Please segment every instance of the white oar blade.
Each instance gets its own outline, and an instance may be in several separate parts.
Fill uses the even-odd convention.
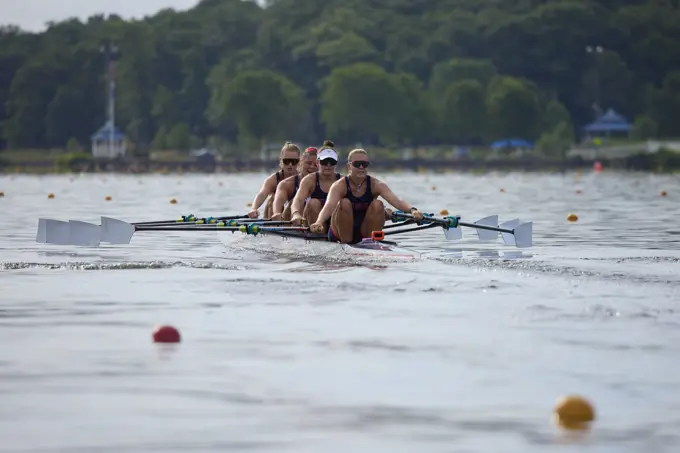
[[[36,236],[36,242],[39,243],[46,243],[46,220],[48,219],[40,218],[39,219],[38,224],[38,228]]]
[[[101,216],[101,236],[100,238],[101,242],[116,244],[129,244],[135,231],[134,226],[126,222],[117,219]]]
[[[519,219],[514,219],[504,222],[499,225],[499,228],[510,230],[512,230],[520,224]],[[511,233],[501,232],[501,236],[506,246],[507,245],[516,246],[515,236]]]
[[[528,248],[533,246],[532,236],[533,222],[528,222],[519,225],[513,229],[514,233],[516,245],[519,248]]]
[[[478,236],[480,242],[490,242],[495,241],[498,237],[498,232],[489,230],[482,229],[476,228]],[[473,223],[476,225],[479,225],[492,227],[497,228],[498,226],[498,215],[493,215],[481,219]]]
[[[41,219],[39,221],[38,230],[36,238],[36,242],[41,243],[61,245],[70,245],[70,226],[69,222],[62,221],[51,219]]]
[[[462,238],[462,230],[460,226],[459,227],[453,228],[444,229],[444,234],[446,239],[449,240],[461,240]]]
[[[69,242],[73,245],[86,246],[98,246],[100,243],[100,233],[101,229],[100,226],[91,223],[69,220],[70,228]]]

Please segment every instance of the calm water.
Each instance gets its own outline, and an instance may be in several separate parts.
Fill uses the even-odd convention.
[[[439,231],[404,237],[403,246],[422,253],[417,259],[370,259],[339,253],[325,257],[294,249],[279,253],[263,242],[241,241],[223,243],[214,233],[137,233],[130,245],[87,248],[42,245],[34,242],[38,216],[98,222],[100,214],[135,221],[175,218],[182,214],[242,214],[264,175],[156,176],[0,176],[2,219],[0,235],[0,452],[213,452],[218,451],[307,452],[546,452],[555,451],[628,452],[677,452],[680,448],[680,274],[679,177],[604,172],[600,175],[448,175],[385,174],[394,190],[428,212],[445,208],[471,222],[487,215],[534,221],[535,248],[520,251],[497,244],[478,244],[473,231],[465,228],[463,242],[447,243]],[[574,392],[592,399],[599,417],[589,435],[566,435],[549,422],[555,399]],[[151,329],[162,322],[177,326],[184,340],[174,348],[152,344]],[[580,215],[577,224],[565,221],[569,211]]]

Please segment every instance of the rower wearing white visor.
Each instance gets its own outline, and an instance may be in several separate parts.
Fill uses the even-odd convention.
[[[334,148],[335,146],[331,140],[325,140],[317,155],[318,171],[306,176],[301,180],[299,188],[292,203],[291,211],[292,215],[291,220],[294,225],[301,225],[303,217],[307,225],[315,223],[318,216],[325,204],[331,185],[342,176],[335,170],[338,162],[338,155]],[[325,230],[327,231],[330,225],[330,220],[326,224]]]

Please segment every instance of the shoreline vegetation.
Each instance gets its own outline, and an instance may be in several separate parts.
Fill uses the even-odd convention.
[[[643,150],[618,157],[598,157],[574,155],[567,157],[540,156],[534,153],[474,151],[462,156],[456,154],[452,147],[389,151],[384,149],[372,149],[371,156],[379,171],[395,172],[406,171],[429,171],[442,172],[457,171],[482,173],[492,171],[560,172],[591,168],[598,162],[606,169],[663,173],[680,173],[680,153],[663,148],[653,154]],[[56,150],[21,150],[0,152],[0,174],[48,174],[92,172],[103,173],[131,173],[135,174],[154,173],[229,173],[259,171],[269,171],[277,167],[277,153],[253,153],[234,156],[220,156],[207,160],[194,157],[187,152],[171,151],[138,156],[132,155],[117,159],[97,159],[87,152],[69,152]]]
[[[276,154],[259,151],[290,139],[313,145],[331,138],[345,152],[361,142],[381,168],[557,169],[588,164],[597,158],[605,165],[654,171],[677,170],[676,157],[640,147],[626,152],[599,153],[621,141],[668,141],[680,138],[680,66],[679,1],[539,1],[405,0],[348,2],[337,0],[289,0],[202,0],[188,10],[164,9],[144,18],[126,20],[112,13],[48,23],[45,30],[35,34],[11,25],[0,25],[0,159],[8,160],[3,169],[67,171],[82,167],[97,170],[154,171],[158,168],[196,167],[188,150],[211,149],[221,156],[213,166],[222,170],[276,166]],[[94,140],[96,157],[126,156],[127,161],[93,162],[82,156],[53,156],[42,159],[12,156],[34,149],[57,149],[86,154]],[[492,149],[510,142],[533,150],[518,156]],[[159,163],[153,154],[167,150],[186,150],[183,157]],[[596,141],[597,153],[582,149],[581,160],[568,152]],[[408,146],[417,152],[385,151]],[[470,147],[466,154],[456,144]]]

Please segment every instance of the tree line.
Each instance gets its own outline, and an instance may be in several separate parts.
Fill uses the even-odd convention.
[[[510,136],[536,141],[547,150],[564,149],[600,111],[611,107],[635,122],[635,134],[641,138],[679,136],[680,132],[680,13],[679,0],[502,0],[270,0],[263,6],[243,0],[204,0],[188,11],[163,10],[142,20],[127,21],[115,16],[93,16],[84,22],[74,19],[49,24],[43,33],[29,33],[7,24],[0,29],[0,149],[64,147],[69,141],[88,145],[92,133],[104,124],[106,103],[106,46],[116,45],[116,121],[141,153],[149,149],[176,149],[234,144],[242,147],[289,140],[315,144],[330,136],[337,142],[390,146],[441,144],[479,145]]]

